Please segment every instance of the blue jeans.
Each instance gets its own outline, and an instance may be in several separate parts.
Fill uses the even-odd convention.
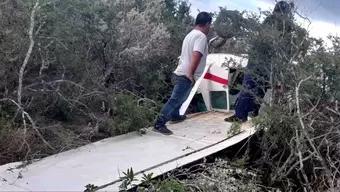
[[[257,82],[251,75],[246,74],[244,77],[243,84],[243,89],[238,96],[235,107],[235,116],[241,120],[246,121],[248,117],[248,112],[254,112],[256,116],[257,115],[259,111],[261,105],[259,99],[264,97],[266,90],[264,83]]]
[[[179,111],[179,110],[181,106],[185,101],[189,95],[192,88],[192,81],[185,76],[179,76],[174,74],[172,79],[174,84],[174,87],[171,96],[164,106],[163,107],[157,120],[155,126],[164,126],[169,120],[176,119],[180,116]]]

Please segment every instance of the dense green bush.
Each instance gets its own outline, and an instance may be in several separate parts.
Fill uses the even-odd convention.
[[[20,144],[12,143],[12,150],[0,150],[0,155],[5,159],[2,163],[25,159],[35,156],[40,157],[67,149],[110,136],[129,132],[151,125],[161,102],[165,101],[170,93],[170,82],[171,72],[176,66],[182,40],[192,24],[192,19],[189,13],[189,6],[185,1],[165,0],[99,1],[85,0],[15,0],[1,3],[0,8],[0,69],[0,107],[9,117],[1,128],[1,137],[4,142],[14,141]],[[21,98],[18,97],[20,71],[23,67]],[[29,29],[34,18],[33,32],[32,37],[34,44],[29,39]],[[22,118],[23,112],[27,112],[34,122],[28,121],[28,117]],[[12,155],[10,151],[22,151],[22,155]],[[33,45],[32,53],[28,52],[29,45]],[[22,67],[26,56],[27,66]],[[39,6],[35,6],[38,1]]]
[[[282,87],[279,90],[274,88],[273,93],[272,102],[267,103],[263,109],[263,113],[256,121],[258,128],[264,131],[261,143],[262,155],[258,162],[261,168],[265,170],[267,182],[267,184],[281,187],[285,190],[294,190],[321,191],[334,189],[337,184],[338,172],[340,165],[338,159],[340,157],[339,148],[340,139],[339,130],[339,126],[340,119],[338,106],[339,94],[339,90],[338,83],[333,83],[339,80],[339,57],[336,48],[336,40],[333,39],[334,46],[328,50],[321,40],[308,39],[308,43],[311,45],[306,55],[302,57],[296,57],[299,53],[294,54],[282,52],[275,52],[285,56],[278,57],[275,61],[276,69],[276,73],[273,77],[273,82],[281,82]],[[284,57],[292,59],[280,59]],[[293,63],[293,58],[296,63]]]
[[[122,134],[133,131],[139,130],[139,129],[151,126],[157,114],[158,106],[153,103],[149,103],[149,101],[143,101],[142,99],[138,100],[134,96],[126,94],[118,94],[111,96],[111,101],[109,105],[112,110],[112,117],[105,122],[101,127],[110,133],[110,135],[117,135]]]

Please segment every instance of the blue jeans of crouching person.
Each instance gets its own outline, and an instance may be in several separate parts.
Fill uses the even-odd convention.
[[[253,112],[255,116],[258,115],[258,114],[261,104],[260,100],[264,97],[267,87],[266,89],[265,83],[261,83],[261,81],[259,81],[255,80],[253,76],[248,74],[247,73],[244,77],[243,84],[243,89],[239,94],[239,95],[236,101],[235,110],[235,115],[239,120],[244,121],[242,122],[247,121],[248,116],[250,112]]]

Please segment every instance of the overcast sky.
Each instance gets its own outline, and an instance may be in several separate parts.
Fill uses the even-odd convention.
[[[295,4],[298,8],[298,12],[307,17],[311,19],[312,23],[307,30],[311,31],[310,32],[311,36],[325,38],[330,34],[336,35],[336,34],[340,35],[340,0],[294,0]],[[220,7],[226,7],[230,9],[242,11],[243,10],[258,12],[259,8],[262,10],[273,10],[276,0],[188,0],[191,5],[192,14],[194,17],[197,13],[197,10],[204,11],[218,11]],[[303,27],[307,27],[306,23],[305,21]],[[302,19],[297,18],[302,24]]]

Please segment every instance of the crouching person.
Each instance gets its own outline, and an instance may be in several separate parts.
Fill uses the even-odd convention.
[[[249,54],[249,59],[243,82],[243,89],[238,96],[235,107],[235,115],[232,116],[225,119],[225,121],[232,122],[243,122],[247,121],[248,117],[251,113],[255,116],[257,116],[263,99],[267,90],[272,86],[270,83],[270,74],[273,70],[271,64],[275,65],[274,60],[278,60],[277,53],[274,53],[275,47],[282,47],[282,51],[287,55],[294,53],[290,47],[296,46],[286,42],[295,42],[289,38],[291,38],[291,33],[295,30],[300,29],[294,25],[293,21],[294,21],[292,12],[294,7],[294,3],[288,3],[285,1],[279,1],[276,5],[272,14],[265,19],[262,25],[263,32],[259,33],[262,36],[253,42],[252,48]],[[274,33],[279,35],[282,40],[278,43],[274,44],[269,38],[272,36],[266,36],[267,33],[270,34]],[[282,64],[288,62],[282,59],[281,59]],[[289,57],[286,58],[293,58],[293,56]]]

